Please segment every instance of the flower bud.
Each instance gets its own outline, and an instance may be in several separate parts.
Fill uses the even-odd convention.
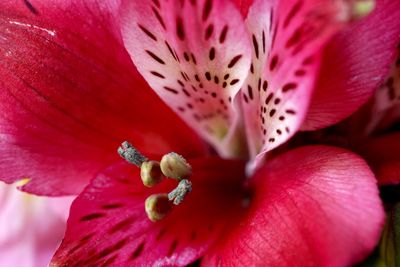
[[[157,184],[162,181],[163,176],[161,171],[160,164],[156,161],[147,161],[142,163],[141,168],[141,178],[144,185],[148,187],[151,187]]]
[[[176,153],[172,152],[163,156],[160,163],[161,170],[164,175],[170,178],[177,179],[177,180],[188,179],[192,174],[192,169],[191,167],[182,156]]]
[[[145,210],[149,219],[154,222],[158,221],[162,219],[171,211],[172,207],[172,205],[168,198],[168,194],[156,194],[149,196],[145,201]]]

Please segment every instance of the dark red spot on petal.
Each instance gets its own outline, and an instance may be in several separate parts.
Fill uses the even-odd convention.
[[[209,39],[211,36],[213,32],[214,26],[213,28],[213,24],[210,24],[207,28],[205,34],[205,39],[206,41],[209,40]]]
[[[150,55],[150,57],[151,57],[156,61],[161,64],[165,65],[165,62],[159,57],[152,52],[148,50],[145,50],[148,55]]]
[[[289,25],[292,20],[300,10],[302,6],[303,2],[304,1],[298,1],[292,8],[285,19],[285,20],[283,24],[283,28],[285,28]]]
[[[239,79],[233,79],[230,83],[230,85],[233,85],[239,82]]]
[[[282,89],[282,93],[283,91],[284,93],[288,91],[293,90],[297,88],[297,84],[295,83],[288,83],[284,85]]]
[[[285,111],[287,114],[292,114],[293,115],[297,113],[293,110],[289,109],[288,109]]]
[[[273,117],[276,112],[276,110],[274,109],[272,109],[269,114],[270,117]]]
[[[144,249],[145,243],[143,242],[139,244],[137,248],[136,248],[132,254],[131,259],[132,260],[133,260],[139,257],[143,251]]]
[[[211,61],[215,59],[215,49],[216,48],[212,47],[209,52],[209,58]]]
[[[165,76],[155,71],[151,71],[150,73],[155,76],[160,78],[165,79]]]
[[[160,24],[163,28],[165,31],[166,29],[166,27],[164,22],[158,11],[158,10],[153,7],[152,10],[153,12]]]
[[[252,101],[253,97],[253,90],[251,86],[249,84],[248,86],[248,91],[249,97]]]
[[[225,40],[227,35],[228,30],[228,26],[226,24],[221,32],[219,39],[219,41],[221,44],[224,43]]]
[[[254,34],[252,36],[253,45],[255,54],[257,59],[259,58],[259,49],[257,40]]]
[[[266,79],[263,83],[262,87],[264,91],[267,91],[268,86],[268,82]]]
[[[158,0],[152,0],[153,2],[156,6],[156,7],[160,8],[160,4]]]
[[[177,17],[176,22],[176,32],[178,37],[182,42],[185,38],[185,33],[183,23],[181,18],[179,17]]]
[[[267,97],[265,101],[265,103],[267,106],[273,97],[273,93],[271,92]]]
[[[107,210],[110,209],[116,209],[120,208],[124,206],[122,203],[114,203],[110,204],[106,204],[102,206],[102,208]]]
[[[29,2],[31,1],[25,0],[24,1],[24,3],[29,10],[31,12],[35,15],[38,15],[39,13],[37,9]]]
[[[203,21],[207,20],[207,19],[209,16],[212,9],[212,0],[206,0],[206,1],[203,8],[202,19]]]
[[[157,38],[147,29],[143,26],[139,24],[138,23],[139,28],[149,37],[153,40],[156,41],[157,41]]]
[[[211,80],[211,76],[210,72],[206,72],[205,75],[206,78],[209,82]]]
[[[278,61],[279,60],[277,55],[274,55],[271,60],[269,68],[271,72],[272,71],[276,68]]]
[[[163,88],[168,91],[174,94],[178,94],[179,92],[175,89],[165,86]]]
[[[185,60],[188,62],[190,61],[189,55],[185,52],[183,54]]]
[[[91,220],[100,218],[105,216],[105,214],[103,213],[91,213],[93,214],[89,214],[82,217],[80,219],[81,222],[85,221],[89,221]]]
[[[243,55],[238,55],[233,58],[232,59],[228,65],[228,69],[229,68],[235,67],[233,66],[239,61],[242,56]]]
[[[295,71],[295,76],[296,76],[300,77],[305,75],[306,71],[305,73],[305,70],[300,69],[300,70]]]

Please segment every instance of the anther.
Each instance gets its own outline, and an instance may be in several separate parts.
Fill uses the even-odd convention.
[[[162,181],[163,175],[161,171],[159,162],[155,161],[147,161],[142,163],[141,168],[141,178],[144,185],[148,187],[151,187],[157,184]]]
[[[118,152],[120,156],[130,163],[131,163],[139,167],[140,168],[143,162],[145,162],[149,160],[143,155],[135,148],[128,142],[126,141],[121,144],[122,145],[118,148]]]
[[[182,180],[181,180],[176,188],[168,194],[168,199],[171,201],[173,201],[173,204],[178,205],[182,202],[187,193],[192,191],[192,184],[189,180],[185,179],[184,179]]]
[[[149,196],[145,201],[145,210],[149,219],[154,222],[158,221],[162,219],[171,211],[172,207],[171,203],[168,198],[168,194],[156,194]]]
[[[192,168],[182,156],[176,153],[172,152],[163,156],[160,162],[160,166],[163,173],[166,176],[180,181],[180,180],[189,178],[192,174]]]
[[[163,177],[162,174],[159,162],[155,161],[150,161],[135,148],[129,143],[125,140],[118,149],[119,155],[129,162],[139,167],[141,170],[140,174],[143,184],[148,187],[151,187],[161,182]]]

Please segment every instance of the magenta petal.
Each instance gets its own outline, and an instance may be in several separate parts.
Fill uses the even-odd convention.
[[[248,141],[252,157],[268,152],[288,140],[299,128],[306,114],[318,73],[323,45],[335,33],[342,28],[346,21],[338,18],[343,16],[344,10],[349,6],[339,4],[334,1],[267,1],[257,0],[250,9],[246,22],[251,36],[253,51],[249,75],[241,91]]]
[[[127,1],[121,6],[122,26],[122,33],[125,44],[135,64],[140,72],[157,94],[184,120],[204,138],[210,142],[223,155],[231,155],[236,153],[229,149],[239,122],[238,108],[234,104],[234,98],[240,89],[248,73],[250,62],[251,50],[247,32],[241,14],[229,0],[167,1]]]
[[[387,76],[395,55],[395,49],[400,40],[400,1],[393,1],[377,0],[377,5],[372,14],[353,25],[333,38],[324,52],[323,62],[315,93],[305,122],[302,127],[306,130],[313,130],[331,125],[345,118],[355,111],[371,97],[374,92],[385,80]]]
[[[360,154],[365,158],[372,168],[376,175],[379,184],[381,185],[400,184],[400,133],[394,133],[379,137],[374,137],[367,140],[360,148]]]
[[[140,180],[137,168],[122,164],[111,167],[94,179],[91,183],[75,201],[72,206],[65,237],[52,262],[56,266],[72,265],[81,266],[100,266],[107,263],[116,266],[184,266],[202,256],[222,230],[226,229],[231,222],[236,220],[241,214],[240,210],[240,189],[235,187],[240,185],[238,179],[244,177],[244,163],[235,161],[230,162],[219,159],[198,159],[190,162],[195,172],[191,180],[193,184],[193,190],[185,199],[181,205],[174,207],[173,211],[162,220],[156,223],[151,222],[147,217],[144,208],[144,199],[155,192],[168,192],[176,183],[172,182],[165,186],[165,181],[154,189],[145,189]]]
[[[205,259],[204,266],[231,266],[238,263],[243,266],[323,266],[336,267],[349,266],[363,259],[377,244],[384,221],[384,212],[379,196],[374,176],[365,162],[357,156],[347,151],[333,147],[319,146],[308,146],[291,151],[271,161],[257,173],[253,181],[254,193],[248,214],[236,229],[230,232],[229,236],[219,244],[213,255]]]
[[[116,148],[123,140],[129,140],[144,153],[162,154],[173,150],[188,155],[202,153],[202,142],[157,97],[138,74],[124,48],[117,32],[118,30],[113,18],[118,5],[113,1],[102,3],[93,0],[87,1],[69,1],[48,0],[44,1],[1,1],[0,6],[0,151],[0,179],[9,183],[24,178],[32,179],[23,189],[38,194],[55,195],[79,193],[83,187],[96,172],[117,158]]]

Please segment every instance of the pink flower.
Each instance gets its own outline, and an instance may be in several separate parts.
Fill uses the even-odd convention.
[[[1,178],[8,183],[28,176],[31,180],[21,190],[51,196],[79,193],[91,181],[73,204],[64,241],[53,259],[53,265],[163,265],[185,265],[201,258],[204,265],[329,266],[345,266],[362,260],[377,243],[383,221],[383,212],[373,174],[362,159],[348,151],[326,146],[306,146],[269,159],[264,163],[266,153],[288,140],[302,126],[308,129],[320,128],[346,117],[364,103],[387,73],[399,32],[400,1],[378,1],[376,11],[369,17],[349,25],[361,12],[356,1],[255,1],[254,5],[242,0],[243,13],[229,0],[151,1],[61,1],[57,0],[25,1],[17,4],[13,1],[2,1],[1,6],[0,40],[2,89],[0,93]],[[139,170],[117,158],[114,148],[127,139],[148,158],[159,160],[161,156],[172,151],[184,155],[193,168],[193,191],[161,221],[149,221],[144,208],[144,199],[157,192],[167,193],[177,185],[172,181],[165,181],[151,189],[145,189],[139,180]],[[249,159],[254,174],[246,180],[245,165]],[[333,40],[323,54],[322,48],[330,37],[344,28]],[[135,69],[129,55],[139,71],[161,99],[148,86]],[[318,86],[307,113],[315,82]],[[337,72],[329,71],[333,61]],[[212,145],[212,150],[198,135]],[[244,159],[231,159],[237,155]],[[318,76],[321,63],[322,75]]]
[[[52,198],[39,197],[18,191],[14,185],[7,185],[0,183],[0,250],[1,266],[18,266],[25,267],[46,266],[50,261],[52,256],[56,250],[62,239],[65,229],[69,206],[72,201],[71,197],[66,197],[58,199]]]

